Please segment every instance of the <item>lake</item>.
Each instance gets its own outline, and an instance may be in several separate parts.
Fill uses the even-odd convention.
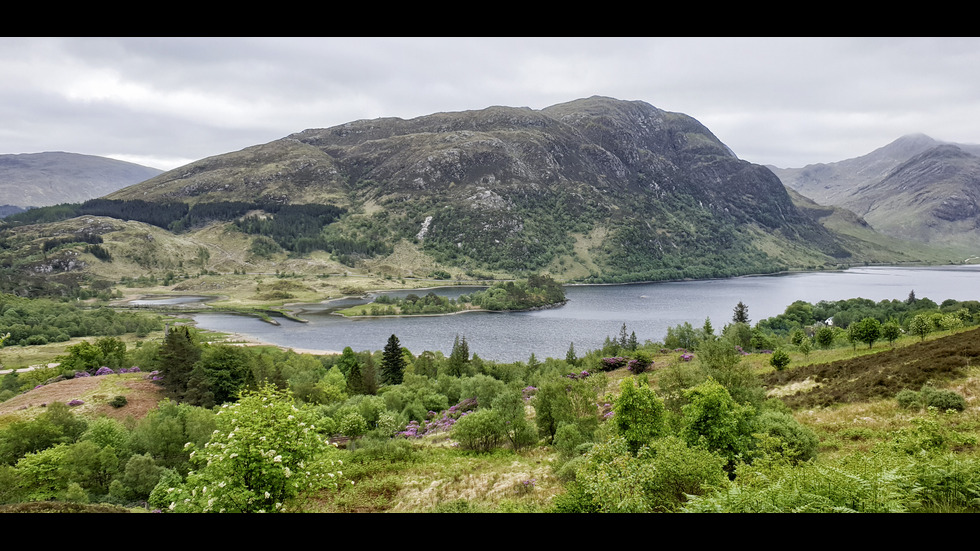
[[[578,354],[601,347],[607,336],[617,337],[624,322],[628,332],[635,332],[638,340],[662,341],[668,328],[687,322],[699,328],[708,317],[717,331],[730,322],[737,302],[746,304],[751,323],[782,313],[793,301],[840,300],[859,297],[875,300],[906,299],[912,290],[918,298],[929,298],[940,304],[944,299],[980,300],[980,265],[939,267],[866,267],[837,272],[815,272],[693,281],[613,285],[566,286],[567,305],[540,311],[501,313],[477,312],[443,316],[348,319],[327,313],[337,308],[369,302],[363,299],[347,299],[297,307],[296,312],[310,323],[301,323],[283,319],[278,327],[250,317],[201,313],[193,316],[199,327],[217,331],[240,333],[262,341],[286,347],[340,351],[347,345],[356,351],[382,349],[392,333],[414,354],[438,350],[449,356],[456,335],[465,336],[471,351],[484,359],[505,362],[526,361],[533,352],[539,360],[547,357],[564,358],[571,342]],[[471,287],[447,287],[432,290],[437,294],[454,298],[475,289]],[[402,296],[409,293],[426,294],[428,289],[387,293]]]

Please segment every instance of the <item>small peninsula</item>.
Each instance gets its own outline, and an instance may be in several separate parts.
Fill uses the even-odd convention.
[[[336,312],[346,317],[367,316],[436,315],[482,310],[489,311],[518,311],[560,306],[566,302],[564,290],[558,282],[546,275],[534,275],[525,280],[498,282],[484,290],[462,295],[455,299],[439,296],[432,292],[422,296],[410,294],[403,298],[381,295],[369,304],[355,306]]]

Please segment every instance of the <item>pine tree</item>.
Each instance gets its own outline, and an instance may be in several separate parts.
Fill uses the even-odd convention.
[[[464,335],[461,340],[458,334],[454,342],[453,348],[448,361],[448,374],[455,377],[459,377],[463,374],[466,364],[469,360],[469,356],[468,345]]]
[[[362,379],[364,383],[364,393],[370,395],[376,395],[378,390],[377,369],[372,355],[368,353],[365,358],[363,365],[361,367]]]
[[[733,322],[738,323],[743,323],[748,324],[750,320],[749,321],[747,310],[747,306],[743,302],[739,301],[734,310]]]
[[[383,352],[381,369],[382,379],[385,384],[392,385],[401,384],[404,375],[405,363],[400,344],[396,336],[392,334],[387,343]]]
[[[628,339],[626,331],[627,331],[625,322],[622,326],[618,343],[621,349],[628,349]]]
[[[367,386],[365,383],[364,377],[361,371],[360,363],[356,361],[350,365],[349,370],[346,376],[347,384],[347,392],[350,396],[354,396],[362,394],[366,394]]]
[[[627,345],[627,348],[631,351],[636,351],[638,347],[638,341],[635,332],[631,332]]]
[[[574,344],[575,343],[571,342],[568,350],[566,356],[565,360],[569,365],[576,366],[577,364],[577,359],[576,354],[574,348]]]
[[[201,350],[195,342],[188,326],[179,326],[167,332],[159,353],[159,367],[166,392],[177,401],[183,401],[187,393],[190,378],[194,365],[201,358]]]

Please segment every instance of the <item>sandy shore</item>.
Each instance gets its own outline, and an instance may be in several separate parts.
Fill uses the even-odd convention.
[[[283,346],[263,341],[259,339],[238,333],[230,333],[219,343],[238,346],[274,346],[284,350],[291,350],[297,353],[303,354],[322,355],[341,355],[341,351],[318,349],[300,348]]]

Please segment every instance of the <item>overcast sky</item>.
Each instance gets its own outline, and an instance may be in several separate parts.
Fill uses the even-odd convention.
[[[594,95],[643,101],[663,110],[684,113],[700,121],[743,160],[786,168],[859,157],[906,134],[921,132],[941,141],[980,144],[980,38],[420,38],[23,38],[0,38],[0,154],[63,151],[111,157],[168,170],[199,159],[271,141],[308,128],[325,128],[360,119],[383,117],[412,118],[436,112],[472,110],[498,105],[539,108]]]

